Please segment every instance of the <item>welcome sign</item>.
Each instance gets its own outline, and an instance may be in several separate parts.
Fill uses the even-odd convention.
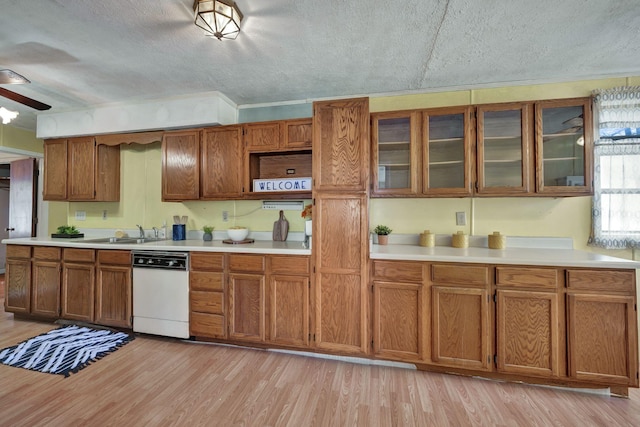
[[[253,192],[277,192],[300,191],[312,191],[311,177],[305,177],[301,178],[289,178],[267,179],[253,179]]]

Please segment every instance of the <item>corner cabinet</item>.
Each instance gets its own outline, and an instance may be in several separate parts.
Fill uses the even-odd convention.
[[[98,144],[94,137],[77,137],[77,138],[46,140],[44,144],[44,184],[43,199],[55,201],[119,201],[120,193],[120,147]]]

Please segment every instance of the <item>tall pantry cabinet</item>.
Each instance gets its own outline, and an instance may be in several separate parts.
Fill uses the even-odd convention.
[[[368,312],[368,231],[369,127],[369,105],[368,98],[320,102],[314,103],[313,126],[313,244],[315,308],[315,344],[319,349],[341,353],[366,354],[368,349]]]

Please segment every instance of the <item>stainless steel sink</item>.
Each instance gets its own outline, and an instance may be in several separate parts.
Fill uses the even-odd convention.
[[[86,239],[82,242],[95,243],[99,243],[122,244],[140,244],[145,243],[163,241],[167,239],[150,237],[140,238],[125,237],[121,238],[113,237],[108,237],[106,238]]]

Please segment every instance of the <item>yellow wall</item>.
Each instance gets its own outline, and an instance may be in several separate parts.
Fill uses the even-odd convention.
[[[81,228],[110,228],[135,229],[137,223],[150,230],[152,226],[161,227],[164,221],[170,227],[173,223],[173,215],[187,215],[189,219],[187,225],[187,230],[199,230],[205,225],[212,225],[217,230],[224,230],[233,225],[244,225],[255,231],[271,231],[274,223],[278,218],[278,212],[270,211],[263,211],[261,201],[215,201],[161,202],[161,149],[160,142],[148,145],[121,145],[121,201],[100,203],[90,202],[68,202],[68,223]],[[285,211],[285,215],[290,223],[290,231],[304,231],[304,222],[299,212]],[[86,221],[75,221],[75,211],[86,211]],[[229,222],[222,222],[222,214],[225,210],[229,212]],[[102,220],[103,210],[107,210],[107,220]],[[53,223],[49,226],[54,229],[61,224]]]
[[[461,229],[481,236],[497,230],[513,236],[552,236],[573,238],[575,249],[588,250],[626,258],[632,258],[631,250],[611,251],[589,248],[585,245],[590,232],[590,217],[591,197],[567,198],[494,198],[408,199],[371,199],[370,222],[372,228],[377,224],[389,225],[396,233],[418,233],[427,228],[436,233],[451,233]],[[122,173],[121,178],[121,201],[117,203],[68,203],[68,222],[82,228],[134,228],[137,223],[146,228],[161,226],[164,221],[170,226],[173,222],[173,215],[189,215],[187,229],[200,229],[204,225],[212,225],[219,231],[234,225],[245,225],[256,231],[271,231],[278,212],[260,210],[261,201],[235,201],[167,203],[161,202],[161,153],[159,143],[146,146],[121,146]],[[594,89],[640,84],[640,77],[630,77],[551,84],[404,95],[370,98],[371,112],[458,105],[589,96]],[[299,212],[286,212],[291,231],[303,231],[304,224]],[[465,227],[455,226],[455,212],[466,211],[468,221]],[[77,210],[86,211],[87,221],[75,221],[74,216]],[[239,218],[230,218],[229,222],[222,222],[223,209]],[[102,220],[102,210],[107,210],[107,220]],[[59,225],[50,219],[50,228]]]
[[[37,139],[34,132],[29,131],[6,125],[0,124],[0,146],[17,149],[34,153],[43,153],[43,140]]]

